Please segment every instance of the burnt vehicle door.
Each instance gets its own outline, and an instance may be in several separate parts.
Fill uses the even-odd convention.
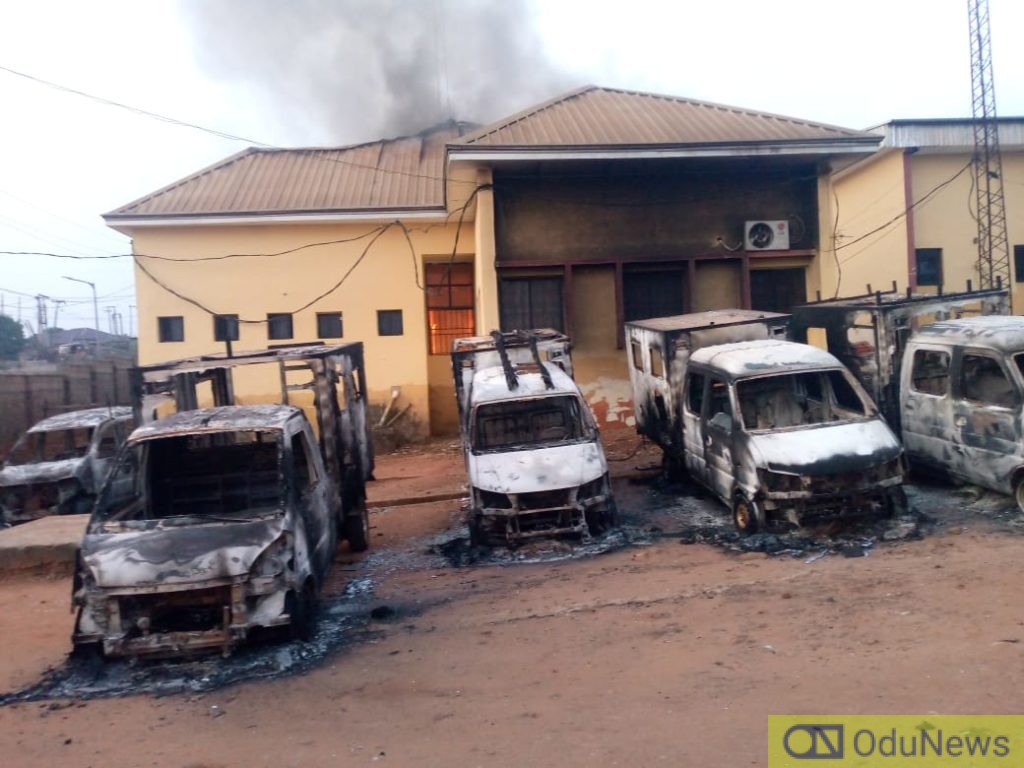
[[[123,421],[109,421],[98,429],[93,441],[93,481],[95,489],[99,490],[112,467],[112,463],[126,437],[126,428]]]
[[[967,478],[986,486],[1008,490],[1012,473],[1020,465],[1019,448],[1021,439],[1020,422],[1021,392],[1001,358],[987,350],[964,349],[960,352],[957,376],[956,398],[953,403],[954,428],[959,432],[958,472]]]
[[[702,421],[703,407],[706,397],[707,378],[704,373],[693,371],[687,373],[683,399],[684,403],[682,420],[683,424],[684,461],[687,472],[695,479],[703,483],[708,482],[704,448],[704,426]]]
[[[962,447],[958,430],[954,425],[954,408],[951,390],[951,350],[945,347],[921,345],[915,348],[910,363],[910,372],[904,376],[904,403],[901,416],[904,446],[915,462],[933,469],[957,471]]]
[[[730,388],[727,382],[715,376],[709,376],[704,408],[702,428],[704,439],[704,458],[708,484],[719,497],[726,500],[731,499],[734,485],[733,448],[733,437],[736,426],[731,401]]]
[[[337,519],[330,511],[330,485],[318,451],[313,446],[313,439],[308,427],[304,425],[290,436],[287,453],[291,469],[289,473],[289,489],[295,510],[305,529],[307,540],[314,550],[311,559],[318,579],[322,579],[327,572],[334,552]]]

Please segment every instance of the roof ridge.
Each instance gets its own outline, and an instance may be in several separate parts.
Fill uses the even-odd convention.
[[[606,86],[586,85],[562,94],[489,124],[452,142],[453,145],[471,145],[489,136],[496,134],[528,119],[590,93],[598,91],[655,100],[659,100],[698,107],[721,110],[753,118],[778,121],[791,125],[837,133],[844,136],[855,137],[868,135],[868,132],[776,113],[757,110],[682,96]]]

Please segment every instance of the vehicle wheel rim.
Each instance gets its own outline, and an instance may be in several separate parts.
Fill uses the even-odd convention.
[[[749,525],[749,510],[747,505],[745,502],[741,501],[737,503],[736,512],[736,519],[738,527],[745,530]]]

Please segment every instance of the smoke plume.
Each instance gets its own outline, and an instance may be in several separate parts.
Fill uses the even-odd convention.
[[[569,77],[547,60],[532,19],[528,0],[190,0],[185,5],[201,66],[213,77],[246,86],[265,100],[296,141],[339,144],[414,133],[450,118],[484,123],[572,88]]]

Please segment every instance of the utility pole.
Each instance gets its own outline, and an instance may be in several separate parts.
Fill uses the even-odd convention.
[[[135,313],[136,305],[129,305],[129,336],[134,338],[135,334],[134,329]]]
[[[49,297],[38,293],[35,298],[37,302],[37,335],[39,343],[43,346],[48,346],[47,329],[47,314],[46,301]]]
[[[71,281],[82,283],[90,286],[93,296],[94,320],[94,326],[96,331],[100,331],[100,326],[96,288],[95,283],[85,280],[73,277],[63,276],[63,279],[67,279]]]
[[[968,0],[971,57],[974,154],[973,164],[977,217],[978,268],[981,288],[990,288],[1002,285],[1008,289],[1012,288],[1006,218],[1001,155],[998,131],[992,63],[989,7],[988,0]],[[1012,312],[1012,289],[1009,294]]]
[[[114,325],[114,318],[115,306],[107,306],[105,309],[108,315],[108,330],[112,335],[116,335],[116,331]]]

